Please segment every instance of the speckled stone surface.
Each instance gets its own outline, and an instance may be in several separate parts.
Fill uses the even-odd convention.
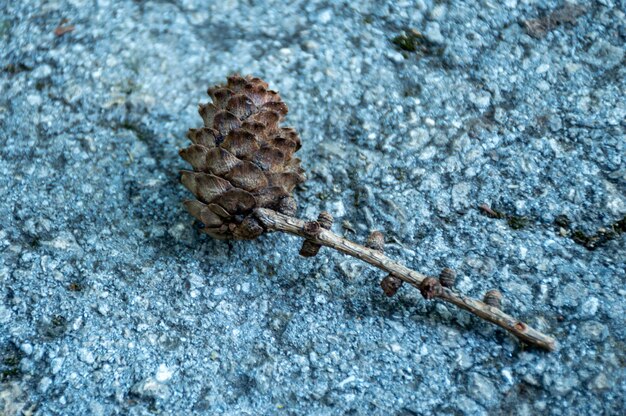
[[[224,1],[0,0],[0,414],[75,415],[227,414],[232,415],[494,415],[624,415],[626,383],[625,308],[626,122],[625,19],[623,1],[605,0],[564,6],[562,2],[521,0],[461,2],[401,1]],[[310,179],[296,191],[301,217],[313,218],[324,208],[336,215],[335,231],[362,242],[372,228],[385,230],[389,255],[424,273],[435,274],[448,265],[459,272],[458,289],[477,298],[493,287],[504,292],[504,309],[558,338],[560,349],[552,354],[523,348],[509,335],[452,307],[423,300],[417,291],[404,287],[395,298],[385,298],[378,284],[382,274],[355,260],[324,250],[312,260],[297,257],[299,241],[292,237],[272,234],[252,242],[220,242],[202,236],[180,204],[189,194],[178,182],[178,170],[185,167],[176,150],[186,144],[185,130],[200,125],[196,104],[207,101],[206,89],[234,71],[261,76],[277,89],[291,109],[287,121],[301,132],[303,146],[299,153]],[[491,218],[478,208],[484,203],[505,218]]]

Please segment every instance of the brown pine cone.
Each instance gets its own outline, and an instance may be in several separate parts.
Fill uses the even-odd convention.
[[[227,84],[213,87],[207,90],[214,103],[199,106],[199,113],[204,122],[204,128],[190,129],[187,136],[194,143],[178,153],[193,166],[193,171],[181,171],[181,181],[198,199],[185,201],[184,205],[191,214],[205,225],[203,231],[213,237],[221,239],[253,239],[262,234],[264,230],[251,213],[257,207],[270,208],[288,215],[295,215],[297,205],[291,194],[296,185],[305,181],[304,172],[300,165],[300,159],[291,156],[301,147],[300,137],[293,128],[278,126],[288,110],[278,93],[268,89],[268,84],[258,78],[234,75],[227,78]]]

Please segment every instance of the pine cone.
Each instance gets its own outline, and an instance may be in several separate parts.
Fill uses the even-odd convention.
[[[178,153],[193,166],[193,171],[181,171],[181,181],[198,199],[185,201],[184,205],[191,214],[205,225],[203,231],[213,237],[221,239],[253,239],[262,234],[264,230],[251,213],[256,207],[270,208],[288,215],[295,215],[297,205],[291,194],[295,186],[306,179],[299,159],[291,156],[301,147],[300,137],[293,128],[278,126],[288,110],[278,93],[268,89],[268,84],[258,78],[234,75],[227,78],[227,84],[213,87],[207,90],[214,103],[199,106],[199,113],[204,122],[204,128],[190,129],[187,136],[194,143]]]

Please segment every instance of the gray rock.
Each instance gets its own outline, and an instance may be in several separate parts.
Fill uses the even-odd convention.
[[[165,400],[170,396],[171,392],[168,386],[155,380],[155,379],[151,377],[147,377],[133,386],[132,388],[132,392],[137,395],[143,398]]]
[[[484,408],[468,397],[464,395],[460,395],[459,397],[455,399],[456,408],[464,415],[486,415],[487,413]]]
[[[615,46],[603,39],[598,39],[589,49],[587,57],[587,62],[595,66],[605,69],[611,69],[621,64],[624,58],[624,48],[619,46]]]
[[[41,394],[45,394],[48,390],[52,383],[52,380],[48,377],[43,377],[40,381],[38,385],[37,389]]]
[[[31,355],[33,352],[33,347],[32,345],[28,343],[25,343],[20,346],[20,350],[26,355]]]
[[[608,328],[603,324],[599,322],[595,321],[590,321],[582,324],[581,329],[581,337],[589,339],[596,341],[601,341],[607,338],[608,334]]]
[[[573,376],[558,376],[552,379],[552,384],[551,388],[559,394],[567,394],[578,386],[579,380]]]
[[[595,297],[591,297],[584,302],[580,307],[580,315],[584,317],[592,317],[596,315],[600,306],[600,301]]]
[[[95,362],[95,358],[92,352],[87,349],[83,348],[84,349],[79,350],[79,359],[83,362],[87,364],[92,364]]]
[[[469,391],[470,395],[480,403],[484,404],[488,404],[495,399],[497,391],[493,383],[487,378],[477,373],[471,373],[469,379]]]
[[[608,380],[606,373],[603,372],[594,377],[590,384],[590,388],[591,388],[596,391],[602,391],[607,390],[611,387],[612,383]]]
[[[444,42],[444,38],[442,34],[441,33],[439,24],[436,22],[430,22],[427,26],[425,31],[424,34],[429,41],[436,43],[442,43]]]

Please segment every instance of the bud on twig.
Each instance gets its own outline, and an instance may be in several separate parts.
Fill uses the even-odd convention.
[[[326,211],[322,211],[318,216],[317,222],[319,223],[321,227],[327,230],[331,230],[334,219],[332,215],[328,212]]]
[[[403,285],[403,281],[397,277],[390,274],[381,280],[380,285],[382,289],[386,296],[390,297],[395,295],[399,289]],[[382,253],[384,250],[384,234],[378,230],[371,232],[366,241],[366,246],[371,249]]]
[[[456,279],[456,274],[453,269],[448,268],[444,268],[441,272],[439,278],[441,285],[445,287],[452,288],[454,287]]]
[[[305,239],[302,244],[299,254],[304,257],[312,257],[316,255],[319,251],[321,246],[320,245],[313,242],[311,240]]]
[[[496,308],[501,309],[501,303],[503,296],[499,290],[493,289],[488,291],[484,294],[483,302],[486,303],[486,304]]]
[[[429,300],[434,298],[438,296],[441,291],[441,285],[439,281],[435,278],[431,277],[426,277],[422,282],[419,288],[420,292],[425,299]]]
[[[323,210],[318,216],[317,222],[310,222],[305,225],[305,229],[307,226],[308,228],[307,232],[311,235],[317,234],[320,230],[319,227],[329,230],[332,226],[333,218],[331,214]],[[308,239],[305,239],[300,250],[299,254],[304,257],[312,257],[317,255],[321,246]]]
[[[390,274],[381,280],[380,285],[384,292],[386,296],[390,297],[394,296],[402,285],[404,281]]]
[[[372,231],[368,237],[365,245],[369,248],[382,252],[384,251],[384,235],[382,232],[378,231]]]

